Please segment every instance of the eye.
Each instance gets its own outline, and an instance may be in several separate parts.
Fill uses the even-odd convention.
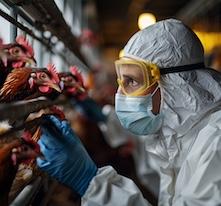
[[[69,81],[75,83],[76,83],[76,80],[74,78],[70,77],[69,76]]]
[[[69,82],[75,83],[76,82],[74,78],[70,77],[66,77],[66,81]]]
[[[135,80],[132,78],[128,77],[123,80],[125,88],[126,87],[131,87],[131,88],[139,86],[139,83]]]
[[[11,53],[15,55],[19,55],[22,51],[19,47],[14,47],[13,49],[12,47]]]
[[[45,73],[40,73],[39,78],[44,80],[49,79],[49,76]]]

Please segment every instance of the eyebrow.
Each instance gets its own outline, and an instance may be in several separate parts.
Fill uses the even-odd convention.
[[[128,75],[124,74],[123,75],[122,74],[123,78],[129,78],[133,79],[137,81],[141,80],[139,79],[137,79],[139,78],[135,76],[131,74],[132,75]]]

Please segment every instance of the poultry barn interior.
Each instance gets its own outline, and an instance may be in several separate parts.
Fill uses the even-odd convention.
[[[54,115],[62,119],[67,119],[73,129],[98,167],[111,165],[121,174],[132,179],[152,205],[157,205],[159,189],[159,179],[154,176],[150,187],[146,187],[137,169],[139,165],[139,153],[134,146],[141,144],[134,136],[115,125],[117,120],[112,111],[115,103],[114,97],[118,87],[116,77],[114,62],[119,56],[130,37],[139,30],[138,19],[142,13],[150,13],[154,15],[156,22],[164,19],[173,18],[181,20],[193,30],[201,41],[205,52],[205,65],[221,72],[221,0],[120,0],[49,0],[45,1],[39,0],[0,0],[0,118],[0,206],[23,206],[58,206],[81,205],[81,199],[78,194],[52,178],[37,167],[36,158],[42,155],[37,143],[42,135],[41,125],[46,123],[45,116]],[[107,118],[110,118],[110,124],[107,124]]]

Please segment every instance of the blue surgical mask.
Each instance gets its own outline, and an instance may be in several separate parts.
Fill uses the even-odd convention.
[[[158,89],[157,87],[153,93],[145,96],[133,97],[126,96],[118,93],[115,96],[115,110],[119,120],[124,128],[129,130],[131,132],[136,135],[142,135],[155,134],[160,128],[162,124],[162,116],[161,114],[155,115],[152,113],[152,97],[157,90]]]

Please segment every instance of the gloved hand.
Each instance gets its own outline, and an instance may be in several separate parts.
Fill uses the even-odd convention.
[[[51,115],[44,118],[45,122],[41,127],[42,131],[42,136],[38,142],[40,146],[41,151],[44,156],[44,159],[40,158],[37,158],[37,163],[40,168],[56,179],[60,182],[68,186],[74,190],[79,194],[83,196],[88,187],[91,180],[96,174],[97,168],[95,164],[91,159],[82,144],[78,138],[74,133],[67,121],[62,121],[55,117]]]

